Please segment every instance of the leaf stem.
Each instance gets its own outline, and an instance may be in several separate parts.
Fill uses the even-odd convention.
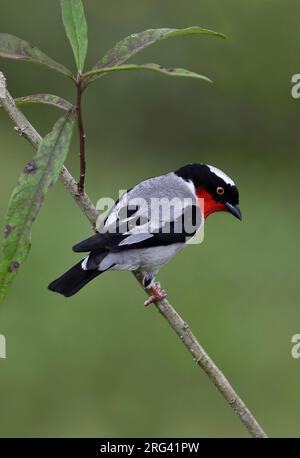
[[[76,81],[77,93],[77,102],[76,106],[77,116],[77,122],[79,135],[80,149],[80,175],[78,185],[78,194],[82,195],[84,193],[86,170],[86,163],[85,150],[86,136],[84,128],[82,112],[82,95],[84,91],[83,80],[80,73]]]

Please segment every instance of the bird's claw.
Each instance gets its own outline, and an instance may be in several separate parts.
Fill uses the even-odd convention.
[[[147,289],[147,290],[150,294],[148,299],[144,302],[144,304],[146,307],[153,303],[155,303],[164,299],[168,296],[167,295],[166,291],[162,289],[159,283],[157,283],[152,287]]]

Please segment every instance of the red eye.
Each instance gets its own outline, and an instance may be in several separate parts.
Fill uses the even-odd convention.
[[[218,195],[223,195],[225,191],[223,187],[219,186],[220,187],[217,187],[216,191]]]

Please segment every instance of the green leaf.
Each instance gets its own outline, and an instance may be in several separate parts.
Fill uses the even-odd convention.
[[[44,65],[65,75],[72,78],[72,73],[63,65],[55,61],[49,57],[37,48],[29,43],[15,36],[8,34],[4,33],[0,33],[0,57],[5,58],[17,60],[21,60]]]
[[[162,28],[160,29],[151,29],[138,33],[133,34],[125,38],[116,44],[112,49],[108,51],[102,59],[98,62],[94,68],[114,67],[125,62],[139,51],[144,49],[150,45],[160,41],[180,36],[191,35],[208,35],[226,38],[223,34],[196,26],[187,28],[183,29]]]
[[[63,21],[67,36],[71,45],[74,54],[78,72],[82,72],[83,70],[87,52],[88,42],[87,29],[87,25],[83,5],[81,0],[61,0],[61,5]]]
[[[94,76],[93,80],[107,73],[115,72],[128,71],[132,71],[145,70],[158,72],[170,76],[185,77],[189,77],[201,79],[210,82],[212,81],[209,78],[182,68],[166,67],[157,64],[149,63],[150,64],[134,65],[136,64],[121,65],[112,67],[108,67],[96,69],[86,73],[83,75],[87,82],[91,82],[90,78]]]
[[[16,98],[15,101],[17,105],[40,104],[44,104],[54,106],[63,110],[67,111],[71,111],[75,108],[74,107],[70,102],[58,96],[49,94],[36,94],[32,95]]]
[[[74,125],[74,121],[70,114],[61,119],[55,125],[50,133],[45,137],[40,145],[36,154],[27,164],[22,172],[17,185],[13,192],[5,222],[4,237],[2,244],[3,260],[0,266],[0,301],[3,301],[7,293],[9,287],[27,256],[29,252],[31,244],[31,227],[43,203],[49,189],[57,180],[59,176],[70,145]]]

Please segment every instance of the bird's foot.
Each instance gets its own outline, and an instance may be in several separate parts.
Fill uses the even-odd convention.
[[[167,295],[166,291],[162,289],[160,283],[155,283],[153,287],[147,288],[147,292],[149,293],[149,297],[144,303],[145,306],[149,306],[150,304],[155,303],[166,298],[168,296]]]

